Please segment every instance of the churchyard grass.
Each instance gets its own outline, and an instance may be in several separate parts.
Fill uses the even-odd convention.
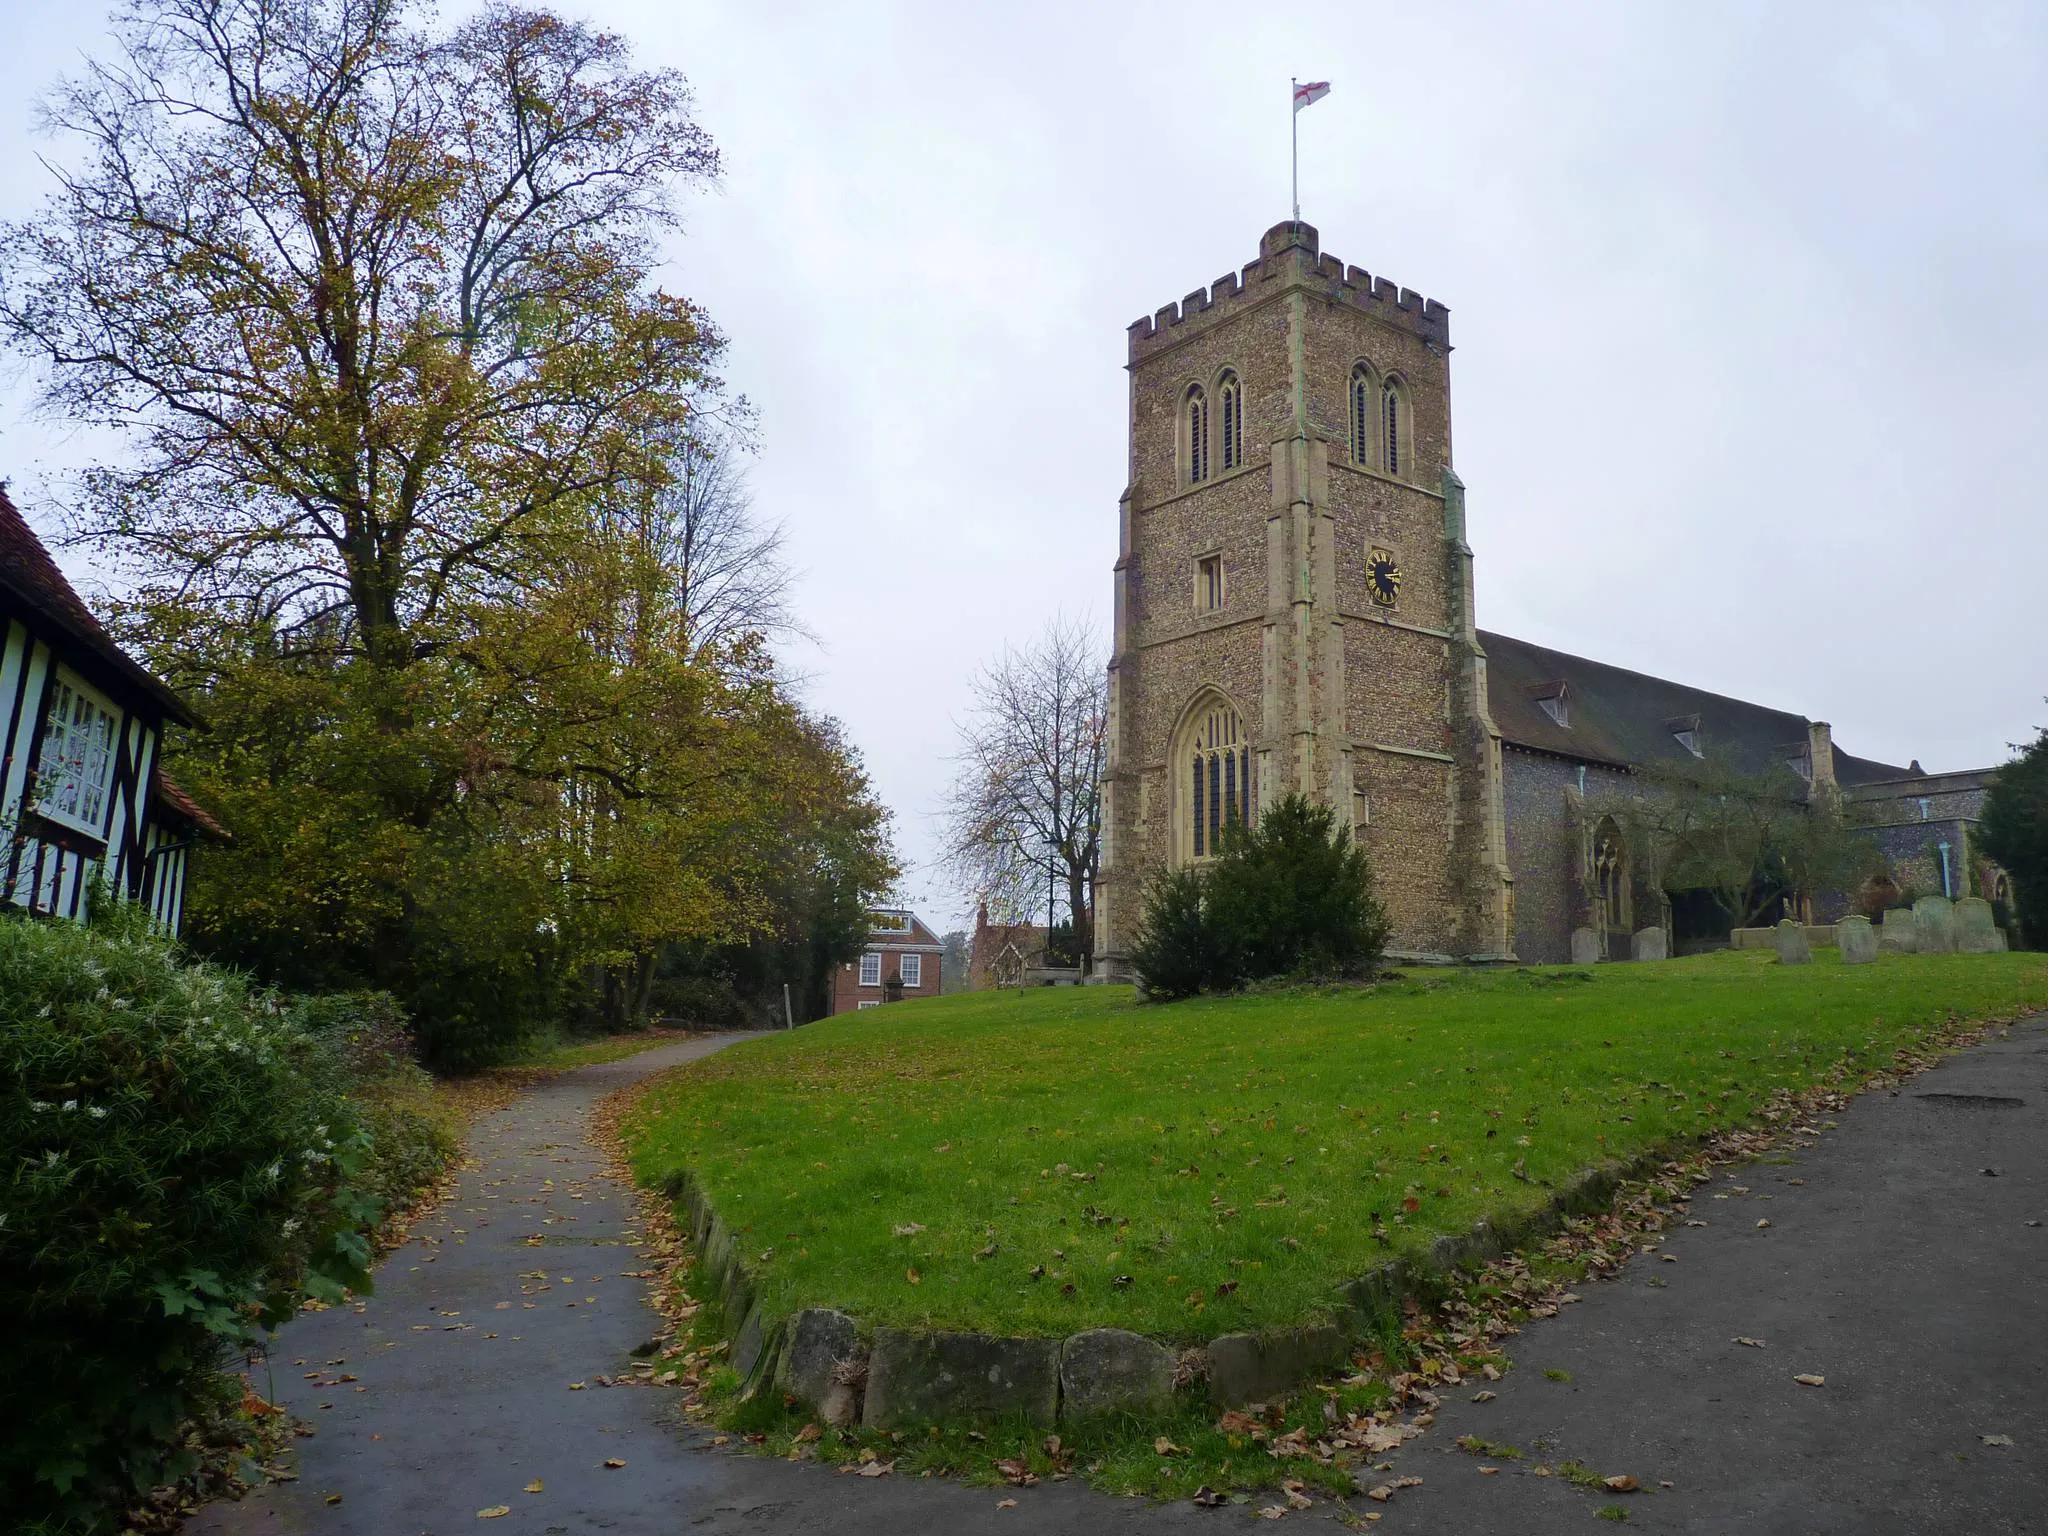
[[[1777,1091],[1879,1068],[1944,1020],[2005,1018],[2048,1005],[2048,956],[1886,957],[1851,968],[1824,949],[1811,966],[1781,967],[1768,952],[1729,953],[1636,966],[1410,973],[1367,989],[1299,989],[1144,1006],[1122,987],[968,994],[859,1012],[734,1047],[668,1077],[641,1099],[625,1125],[638,1177],[652,1184],[689,1169],[735,1232],[770,1317],[825,1304],[878,1324],[1052,1336],[1108,1325],[1193,1344],[1230,1331],[1303,1322],[1327,1310],[1333,1286],[1477,1221],[1532,1209],[1588,1163],[1676,1144],[1747,1119]]]

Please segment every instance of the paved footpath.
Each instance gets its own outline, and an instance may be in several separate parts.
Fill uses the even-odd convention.
[[[1625,1505],[1631,1526],[1657,1532],[2015,1532],[2048,1529],[2048,1226],[2048,1146],[2048,1028],[2038,1019],[1887,1094],[1859,1098],[1814,1149],[1701,1187],[1693,1218],[1664,1244],[1677,1262],[1638,1258],[1617,1281],[1583,1286],[1584,1301],[1512,1341],[1513,1368],[1484,1405],[1452,1393],[1433,1432],[1393,1458],[1393,1473],[1424,1478],[1385,1507],[1354,1500],[1387,1533],[1593,1532],[1601,1506]],[[914,1479],[861,1479],[717,1449],[676,1419],[671,1393],[597,1387],[656,1326],[627,1236],[633,1207],[583,1136],[586,1112],[605,1093],[728,1044],[729,1038],[674,1045],[551,1080],[479,1124],[459,1192],[379,1269],[377,1295],[363,1306],[304,1316],[282,1330],[273,1353],[276,1397],[319,1429],[299,1444],[300,1480],[209,1508],[187,1527],[193,1536],[447,1536],[458,1531],[569,1533],[825,1532],[854,1536],[936,1533],[1144,1533],[1247,1528],[1251,1507],[1208,1512],[1106,1497],[1071,1483],[1016,1491],[1017,1508],[998,1509],[1001,1491]],[[1640,1479],[1645,1492],[1593,1495],[1526,1469],[1567,1460]],[[1463,1434],[1521,1449],[1522,1459],[1470,1457],[1451,1445]],[[1337,1511],[1322,1503],[1288,1519],[1321,1527]],[[476,1512],[503,1504],[512,1513],[484,1526]]]

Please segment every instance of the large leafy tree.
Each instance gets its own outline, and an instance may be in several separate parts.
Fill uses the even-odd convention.
[[[225,816],[236,840],[197,870],[189,933],[212,951],[299,986],[372,982],[403,994],[443,1060],[483,1059],[547,1016],[598,1006],[615,1023],[643,1015],[651,960],[666,944],[742,944],[776,930],[781,841],[790,815],[849,816],[861,881],[885,884],[886,835],[849,752],[791,704],[762,644],[783,578],[733,494],[713,508],[722,540],[678,536],[674,508],[722,457],[714,422],[745,421],[714,375],[721,340],[695,305],[658,287],[652,270],[677,190],[713,177],[718,160],[675,73],[635,70],[621,39],[545,11],[491,3],[453,27],[396,0],[147,0],[117,15],[115,53],[54,93],[48,115],[73,146],[46,210],[0,238],[0,329],[43,368],[49,411],[125,432],[133,451],[81,484],[76,530],[124,570],[127,632],[211,717],[213,730],[181,744],[181,772]],[[819,740],[853,794],[820,792]]]
[[[675,73],[634,71],[622,40],[545,11],[491,4],[450,30],[398,0],[154,0],[117,13],[116,52],[52,94],[47,118],[78,156],[56,162],[57,190],[39,216],[6,227],[0,242],[0,327],[46,368],[43,404],[67,419],[123,429],[133,456],[87,481],[82,522],[130,565],[145,595],[203,599],[234,619],[398,670],[445,645],[466,601],[516,590],[557,515],[645,477],[649,435],[675,427],[707,386],[720,341],[696,306],[653,285],[654,236],[673,221],[673,189],[714,176],[718,160]]]
[[[1628,828],[1631,844],[1645,874],[1666,893],[1706,892],[1735,927],[1749,926],[1785,897],[1851,891],[1882,865],[1881,856],[1857,826],[1837,793],[1811,794],[1806,781],[1785,767],[1750,774],[1712,753],[1698,762],[1644,768],[1639,775],[1640,793],[1613,806]]]

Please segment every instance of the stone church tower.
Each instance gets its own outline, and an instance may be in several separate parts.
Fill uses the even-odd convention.
[[[1448,310],[1320,252],[1316,229],[1295,221],[1269,230],[1254,262],[1129,327],[1130,473],[1120,510],[1102,860],[1095,913],[1098,975],[1125,975],[1147,878],[1158,868],[1211,857],[1221,826],[1296,789],[1339,809],[1370,856],[1398,955],[1457,959],[1510,957],[1515,923],[1504,831],[1500,735],[1487,709],[1486,662],[1474,629],[1471,551],[1464,538],[1463,486],[1451,469]]]

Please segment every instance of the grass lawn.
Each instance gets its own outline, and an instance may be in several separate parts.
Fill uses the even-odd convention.
[[[1851,968],[1825,949],[1810,967],[1780,967],[1769,952],[1731,952],[1646,966],[1414,974],[1365,990],[1307,990],[1141,1006],[1121,987],[968,994],[856,1013],[733,1047],[666,1078],[637,1105],[625,1130],[643,1181],[691,1170],[737,1233],[770,1316],[830,1304],[873,1324],[934,1326],[1053,1336],[1107,1324],[1185,1342],[1317,1316],[1335,1284],[1487,1216],[1532,1208],[1579,1168],[1746,1120],[1775,1090],[1808,1086],[1840,1063],[1874,1070],[1946,1017],[2001,1018],[2048,1005],[2048,956],[1887,957]]]

